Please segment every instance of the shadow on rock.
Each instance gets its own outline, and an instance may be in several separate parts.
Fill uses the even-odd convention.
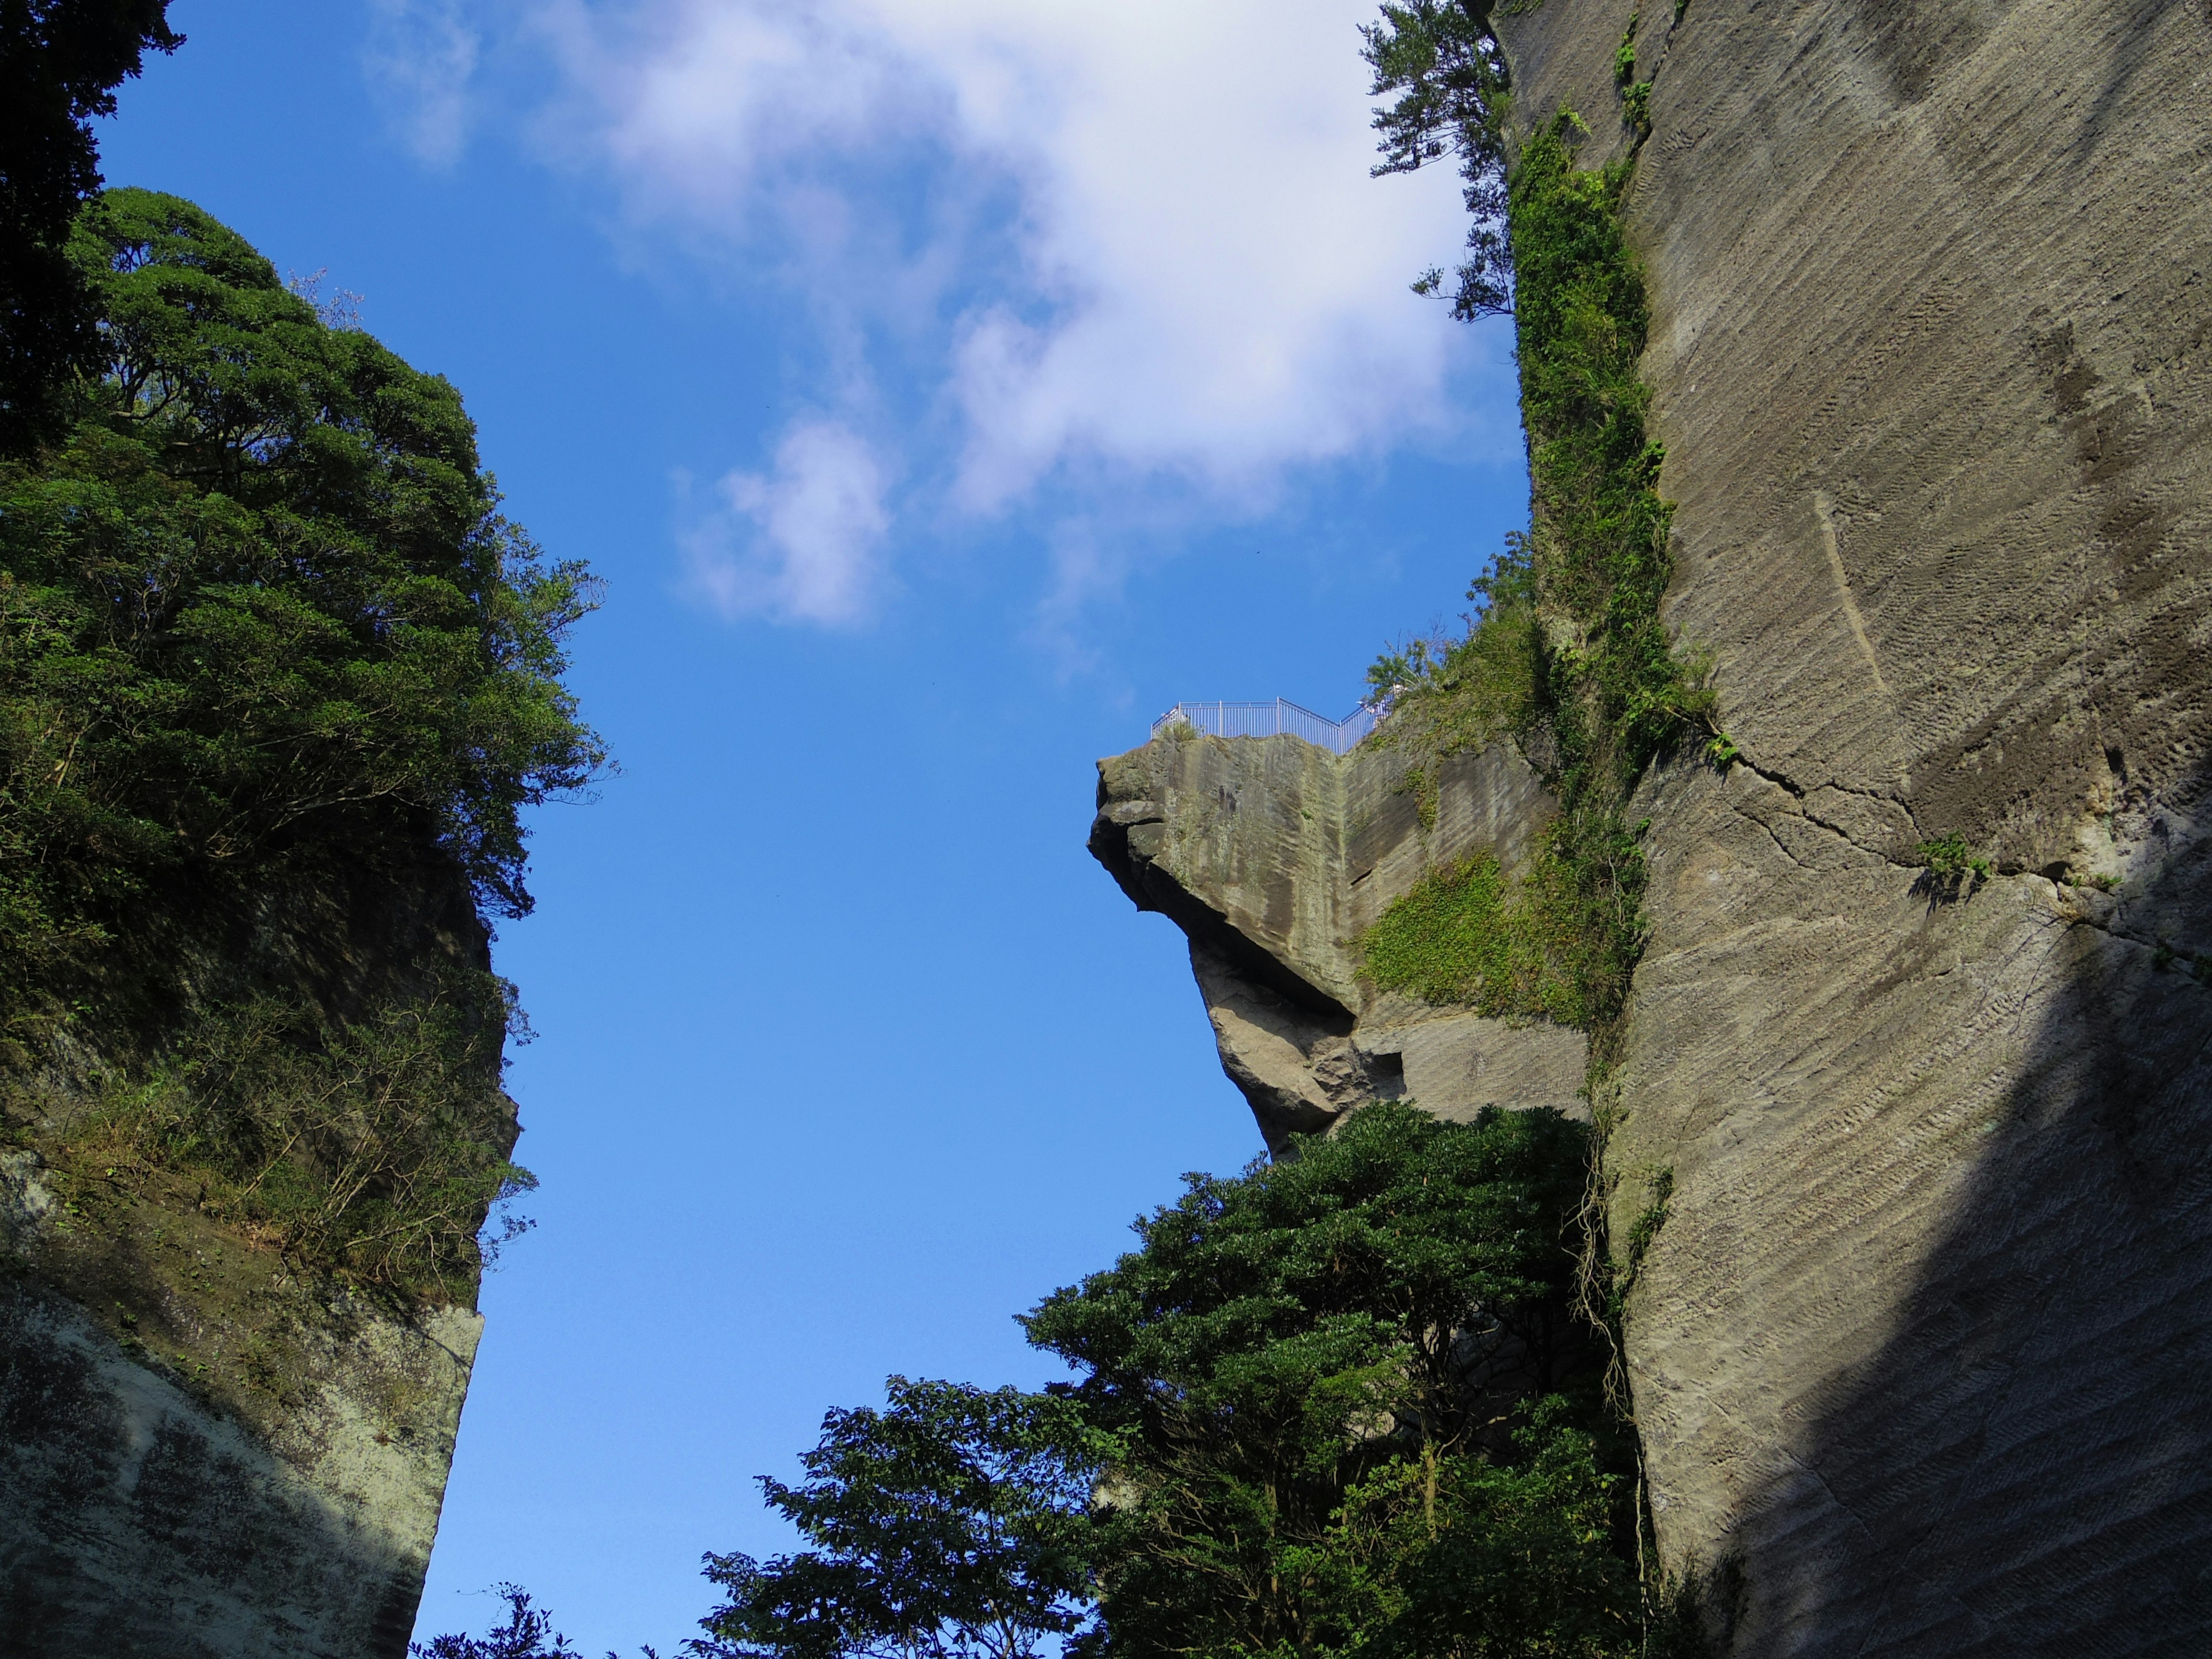
[[[2032,1034],[2018,1085],[1884,1347],[1820,1391],[1793,1451],[1799,1480],[1823,1486],[1827,1502],[1809,1503],[1785,1479],[1743,1522],[1751,1559],[1787,1564],[1787,1583],[1748,1583],[1712,1601],[1724,1650],[1745,1655],[1967,1656],[2197,1655],[2212,1650],[2212,839],[2167,830],[2165,860],[2127,888],[2109,917],[2069,928],[2058,958],[2064,979]],[[2201,769],[2187,797],[2194,808],[2212,805],[2212,777]]]

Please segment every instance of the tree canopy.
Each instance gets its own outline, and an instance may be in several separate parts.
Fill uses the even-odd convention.
[[[586,784],[605,757],[562,682],[566,630],[593,604],[594,585],[580,562],[549,562],[499,508],[459,394],[443,378],[417,372],[363,331],[328,326],[240,236],[178,198],[125,189],[103,195],[80,215],[68,252],[99,319],[94,367],[70,387],[66,438],[34,456],[0,465],[0,1006],[16,1019],[167,909],[246,894],[274,873],[404,867],[431,851],[448,859],[491,912],[527,911],[521,808]]]
[[[1065,1641],[1088,1624],[1090,1540],[1085,1513],[1097,1466],[1071,1402],[1031,1393],[891,1377],[886,1407],[830,1412],[817,1449],[801,1456],[807,1478],[796,1488],[763,1476],[765,1498],[814,1547],[761,1564],[741,1553],[708,1557],[708,1577],[729,1593],[691,1651],[719,1659],[1030,1659],[1043,1643]]]
[[[0,0],[0,452],[21,452],[50,425],[52,394],[95,349],[94,307],[80,268],[69,258],[67,246],[76,214],[101,184],[90,121],[114,112],[116,87],[139,72],[145,51],[173,52],[183,40],[165,21],[168,0]]]
[[[1634,1512],[1598,1396],[1595,1358],[1571,1322],[1572,1237],[1585,1170],[1585,1132],[1555,1112],[1486,1112],[1474,1124],[1443,1124],[1404,1105],[1375,1104],[1282,1161],[1226,1178],[1191,1176],[1184,1198],[1138,1221],[1139,1249],[1040,1304],[1023,1321],[1033,1342],[1069,1362],[1078,1379],[1036,1395],[892,1379],[887,1409],[831,1413],[800,1488],[763,1480],[769,1499],[815,1547],[762,1565],[744,1556],[708,1557],[708,1573],[731,1594],[694,1650],[714,1659],[1022,1659],[1049,1644],[1106,1659],[1330,1659],[1362,1652],[1401,1659],[1610,1658],[1638,1651],[1645,1627],[1634,1559]]]
[[[1101,1613],[1115,1654],[1321,1655],[1384,1644],[1408,1653],[1584,1651],[1540,1645],[1567,1631],[1596,1636],[1634,1605],[1633,1577],[1615,1547],[1622,1516],[1595,1440],[1567,1425],[1594,1417],[1593,1368],[1569,1308],[1587,1142],[1582,1127],[1552,1111],[1486,1112],[1472,1125],[1443,1123],[1403,1104],[1379,1103],[1359,1110],[1332,1136],[1301,1141],[1296,1157],[1229,1178],[1192,1176],[1183,1199],[1136,1224],[1140,1246],[1110,1267],[1050,1297],[1024,1320],[1030,1338],[1083,1373],[1068,1394],[1112,1448],[1096,1523]],[[1592,1593],[1547,1610],[1535,1624],[1490,1630],[1479,1610],[1413,1643],[1401,1626],[1409,1597],[1447,1555],[1486,1559],[1509,1581],[1462,1587],[1471,1609],[1485,1594],[1534,1609],[1525,1578],[1587,1580]],[[1547,1526],[1543,1549],[1517,1556],[1498,1540],[1501,1528],[1528,1542]]]

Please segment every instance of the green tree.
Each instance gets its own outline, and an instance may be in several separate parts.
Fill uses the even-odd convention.
[[[68,256],[67,243],[77,211],[101,185],[90,121],[116,110],[115,88],[138,73],[145,50],[172,52],[183,41],[165,21],[168,0],[0,0],[0,453],[21,453],[51,428],[52,391],[95,354],[94,314],[82,272]]]
[[[890,1377],[886,1407],[831,1411],[817,1447],[801,1458],[807,1478],[796,1488],[763,1476],[765,1498],[814,1547],[761,1564],[740,1553],[707,1557],[708,1577],[728,1593],[690,1650],[716,1659],[1028,1659],[1045,1642],[1073,1637],[1087,1622],[1091,1528],[1085,1516],[1095,1468],[1071,1402],[1031,1393]]]
[[[550,563],[499,508],[458,393],[444,379],[418,373],[362,331],[327,327],[243,240],[185,201],[138,190],[103,196],[80,216],[70,253],[97,307],[100,369],[71,392],[68,439],[33,460],[0,462],[0,1017],[15,1028],[67,1000],[90,974],[161,981],[179,932],[204,934],[209,910],[239,909],[275,879],[359,882],[383,870],[417,886],[423,858],[444,858],[495,914],[527,911],[521,808],[586,784],[605,757],[561,681],[565,632],[593,604],[594,586],[580,563]]]
[[[1465,260],[1457,270],[1453,314],[1463,321],[1512,309],[1513,258],[1507,223],[1504,124],[1509,93],[1506,64],[1492,29],[1493,0],[1391,0],[1382,6],[1382,22],[1363,26],[1364,57],[1374,73],[1370,96],[1398,95],[1393,105],[1376,110],[1373,124],[1384,159],[1371,168],[1374,176],[1412,172],[1449,154],[1457,158],[1470,224]],[[1432,269],[1413,284],[1419,293],[1440,291],[1443,273]]]
[[[1141,1248],[1042,1304],[1024,1321],[1030,1338],[1085,1374],[1067,1392],[1110,1449],[1098,1516],[1098,1583],[1109,1649],[1116,1655],[1290,1656],[1350,1653],[1372,1645],[1413,1655],[1438,1635],[1433,1608],[1455,1596],[1471,1610],[1449,1651],[1525,1654],[1597,1651],[1566,1638],[1586,1628],[1632,1629],[1635,1577],[1618,1547],[1626,1519],[1592,1438],[1565,1423],[1599,1420],[1590,1356],[1571,1311],[1573,1225],[1585,1178],[1586,1133],[1554,1111],[1486,1112],[1472,1125],[1443,1124],[1404,1105],[1376,1104],[1354,1114],[1334,1136],[1301,1142],[1297,1157],[1230,1179],[1191,1176],[1185,1197],[1136,1224]],[[1540,1586],[1582,1585],[1571,1601],[1547,1609]]]

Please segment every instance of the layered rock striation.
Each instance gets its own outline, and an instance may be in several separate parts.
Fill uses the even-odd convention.
[[[1183,929],[1225,1072],[1248,1099],[1271,1150],[1293,1134],[1325,1129],[1346,1111],[1376,1098],[1409,1098],[1443,1117],[1463,1120],[1486,1106],[1552,1106],[1579,1115],[1588,1044],[1583,1034],[1546,1024],[1516,1024],[1377,990],[1359,975],[1358,939],[1390,903],[1427,874],[1486,853],[1512,878],[1527,869],[1551,805],[1537,778],[1510,745],[1454,757],[1439,768],[1432,812],[1424,812],[1402,756],[1370,745],[1340,758],[1293,737],[1229,739],[1194,736],[1161,739],[1101,764],[1091,849],[1140,909],[1162,912]]]
[[[267,1234],[210,1211],[205,1182],[188,1169],[86,1167],[76,1132],[101,1100],[98,1082],[134,1063],[136,1044],[168,1039],[249,988],[281,988],[335,1012],[421,988],[451,969],[489,970],[488,937],[458,872],[434,858],[409,882],[365,875],[355,886],[271,887],[259,912],[194,942],[183,978],[191,993],[163,1019],[68,1028],[37,1073],[9,1079],[3,1099],[12,1146],[0,1147],[0,1653],[144,1659],[404,1659],[419,1602],[483,1321],[458,1285],[427,1297],[364,1285],[283,1250]],[[507,1121],[483,1127],[509,1147],[518,1133],[511,1102],[495,1097]]]
[[[1625,211],[1652,306],[1644,369],[1674,514],[1669,627],[1709,653],[1733,764],[1665,763],[1642,785],[1648,927],[1608,1083],[1615,1238],[1665,1176],[1673,1194],[1626,1306],[1626,1354],[1663,1559],[1705,1580],[1720,1650],[1741,1656],[2182,1655],[2212,1638],[2212,11],[2154,0],[1550,0],[1498,15],[1522,131],[1569,107],[1589,127],[1583,162],[1636,155]],[[1489,833],[1502,859],[1525,845],[1544,802],[1507,753],[1461,759],[1458,802],[1424,838],[1380,758],[1297,754],[1278,743],[1154,744],[1104,764],[1096,848],[1133,898],[1186,927],[1225,1060],[1274,1137],[1401,1085],[1373,1066],[1376,1034],[1474,1018],[1406,1010],[1362,993],[1345,945],[1419,866]],[[1613,78],[1625,33],[1651,91],[1639,147]],[[1934,842],[1985,860],[1988,873],[1929,869]]]

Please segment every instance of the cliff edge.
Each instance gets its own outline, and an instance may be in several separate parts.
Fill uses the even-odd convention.
[[[1657,1542],[1667,1566],[1702,1580],[1717,1646],[1735,1656],[2183,1654],[2212,1641],[2205,1583],[2212,1524],[2212,902],[2204,830],[2212,781],[2212,14],[2198,4],[1765,0],[1544,0],[1496,15],[1523,139],[1571,109],[1586,126],[1576,164],[1630,166],[1620,213],[1650,299],[1642,372],[1672,513],[1663,622],[1684,649],[1710,653],[1717,766],[1682,750],[1645,773],[1626,816],[1642,828],[1644,936],[1607,1070],[1605,1164],[1616,1240],[1667,1195],[1626,1304],[1622,1332]],[[1366,1036],[1409,1018],[1360,988],[1345,945],[1433,860],[1410,830],[1363,867],[1352,845],[1413,811],[1378,756],[1300,754],[1292,740],[1198,740],[1103,762],[1096,850],[1133,897],[1185,927],[1227,1065],[1274,1139],[1390,1088]],[[1457,759],[1460,796],[1435,836],[1486,835],[1506,860],[1544,805],[1498,752]],[[1620,76],[1627,42],[1643,121]]]

